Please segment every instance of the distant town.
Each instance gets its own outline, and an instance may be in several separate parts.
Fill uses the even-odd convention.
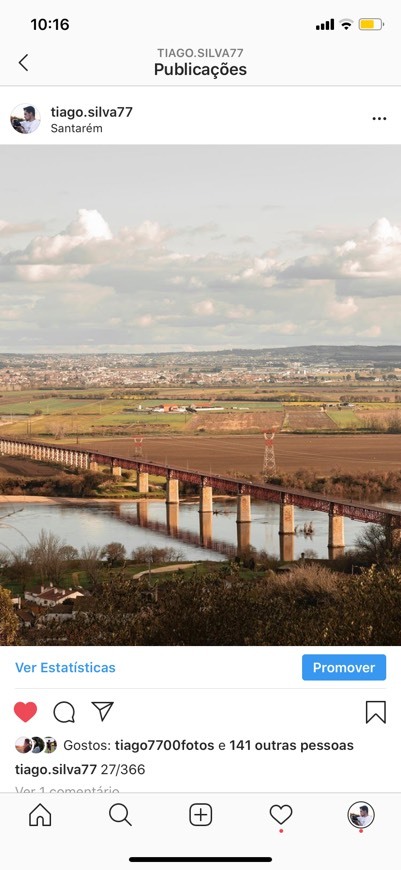
[[[137,354],[0,354],[0,390],[13,391],[32,389],[71,388],[75,390],[92,388],[126,388],[152,385],[159,387],[164,384],[176,386],[218,386],[276,384],[293,382],[298,384],[335,383],[354,380],[376,383],[401,381],[401,346],[370,347],[364,346],[337,347],[319,346],[307,346],[297,348],[237,349],[221,351]]]

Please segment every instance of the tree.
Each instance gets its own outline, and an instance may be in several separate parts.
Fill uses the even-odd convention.
[[[41,580],[44,584],[48,584],[52,583],[56,585],[61,581],[65,567],[65,557],[63,552],[66,546],[64,541],[52,532],[47,532],[42,529],[40,533],[36,544],[28,548],[27,553],[27,557],[31,565],[31,569],[32,573],[39,574]]]
[[[66,429],[64,424],[59,423],[55,423],[51,428],[51,431],[55,438],[55,440],[57,440],[65,436],[66,432]]]
[[[71,545],[65,544],[60,547],[60,554],[65,561],[68,562],[76,560],[78,557],[78,550]]]
[[[31,579],[32,574],[32,570],[30,562],[27,557],[27,550],[24,546],[16,549],[12,551],[9,573],[9,579],[17,580],[22,587],[25,588],[27,581]]]
[[[271,570],[245,578],[228,563],[204,574],[204,567],[176,573],[158,581],[158,596],[153,595],[146,578],[134,581],[121,570],[94,586],[92,597],[82,601],[82,611],[69,623],[44,625],[37,642],[41,644],[147,646],[239,646],[250,645],[273,646],[366,646],[401,645],[401,568],[397,565],[382,568],[372,567],[352,577],[331,570],[317,563],[296,566],[285,578]]]
[[[0,645],[8,646],[13,644],[18,631],[19,624],[18,619],[14,611],[10,591],[0,586]]]
[[[121,543],[117,542],[112,542],[102,547],[100,554],[101,558],[105,558],[109,564],[113,567],[124,562],[126,555],[126,550],[125,546]]]
[[[102,572],[101,553],[100,546],[87,544],[81,548],[80,561],[82,569],[86,574],[88,580],[92,583],[96,582],[99,578]]]
[[[369,524],[356,539],[355,546],[356,556],[366,564],[370,565],[374,564],[381,565],[388,563],[399,557],[401,549],[400,541],[392,530],[384,525],[378,524]]]
[[[148,547],[142,546],[133,550],[131,554],[131,559],[138,564],[161,564],[179,562],[183,560],[183,555],[181,551],[171,547]]]
[[[10,554],[8,553],[4,553],[0,551],[0,574],[3,575],[10,566]]]

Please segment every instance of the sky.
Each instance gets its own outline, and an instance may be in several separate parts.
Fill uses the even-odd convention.
[[[401,302],[401,146],[35,146],[22,148],[2,147],[0,166],[0,352],[150,352],[331,344],[400,344]]]

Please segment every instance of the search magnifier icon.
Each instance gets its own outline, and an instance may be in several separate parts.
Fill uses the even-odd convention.
[[[128,825],[132,826],[132,825],[128,818],[128,810],[127,806],[121,803],[115,803],[110,807],[109,812],[110,819],[114,822],[118,823],[123,822],[127,822]]]

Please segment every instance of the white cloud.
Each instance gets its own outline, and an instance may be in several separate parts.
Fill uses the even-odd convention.
[[[376,338],[380,337],[382,333],[382,328],[378,325],[374,325],[370,327],[357,333],[358,336],[368,338]]]
[[[50,326],[55,345],[68,342],[68,329],[75,327],[76,337],[98,346],[106,341],[112,346],[126,346],[137,339],[138,326],[144,328],[144,344],[150,348],[163,345],[177,348],[188,342],[199,347],[212,345],[211,332],[220,337],[222,346],[258,346],[269,336],[269,340],[305,336],[305,341],[322,342],[326,340],[388,337],[397,342],[401,289],[401,228],[382,218],[369,228],[345,230],[321,227],[295,242],[287,236],[274,249],[269,237],[256,256],[239,251],[234,241],[226,244],[224,254],[210,250],[206,224],[193,228],[198,239],[195,253],[185,251],[190,228],[183,232],[147,219],[137,225],[112,231],[106,219],[96,210],[81,209],[65,229],[54,235],[36,235],[23,251],[14,248],[0,255],[0,303],[5,311],[0,338],[13,326],[28,320],[32,331]],[[25,297],[34,298],[30,290],[35,289],[35,300],[28,309]]]
[[[254,314],[254,310],[247,307],[241,304],[228,308],[226,313],[228,318],[235,320],[241,320],[252,317]]]
[[[358,307],[355,303],[353,297],[348,297],[347,299],[339,301],[335,300],[330,303],[328,308],[330,317],[336,320],[342,320],[347,319],[352,316],[358,312]]]
[[[112,238],[112,234],[108,225],[100,213],[96,210],[80,209],[75,219],[70,224],[63,235],[77,238],[81,242],[85,240],[99,239],[108,240]]]
[[[75,280],[79,281],[88,276],[90,272],[90,266],[62,265],[36,264],[30,265],[20,265],[15,267],[15,273],[17,280],[29,282],[62,282]]]
[[[137,319],[137,322],[139,326],[146,327],[150,326],[153,322],[153,319],[151,315],[147,314],[143,315]]]
[[[194,312],[199,315],[210,315],[214,314],[215,310],[215,306],[214,302],[210,299],[206,299],[201,301],[194,305]]]
[[[22,223],[19,224],[15,223],[11,223],[0,219],[0,236],[11,236],[16,234],[27,233],[35,232],[41,230],[43,226],[42,222]]]

